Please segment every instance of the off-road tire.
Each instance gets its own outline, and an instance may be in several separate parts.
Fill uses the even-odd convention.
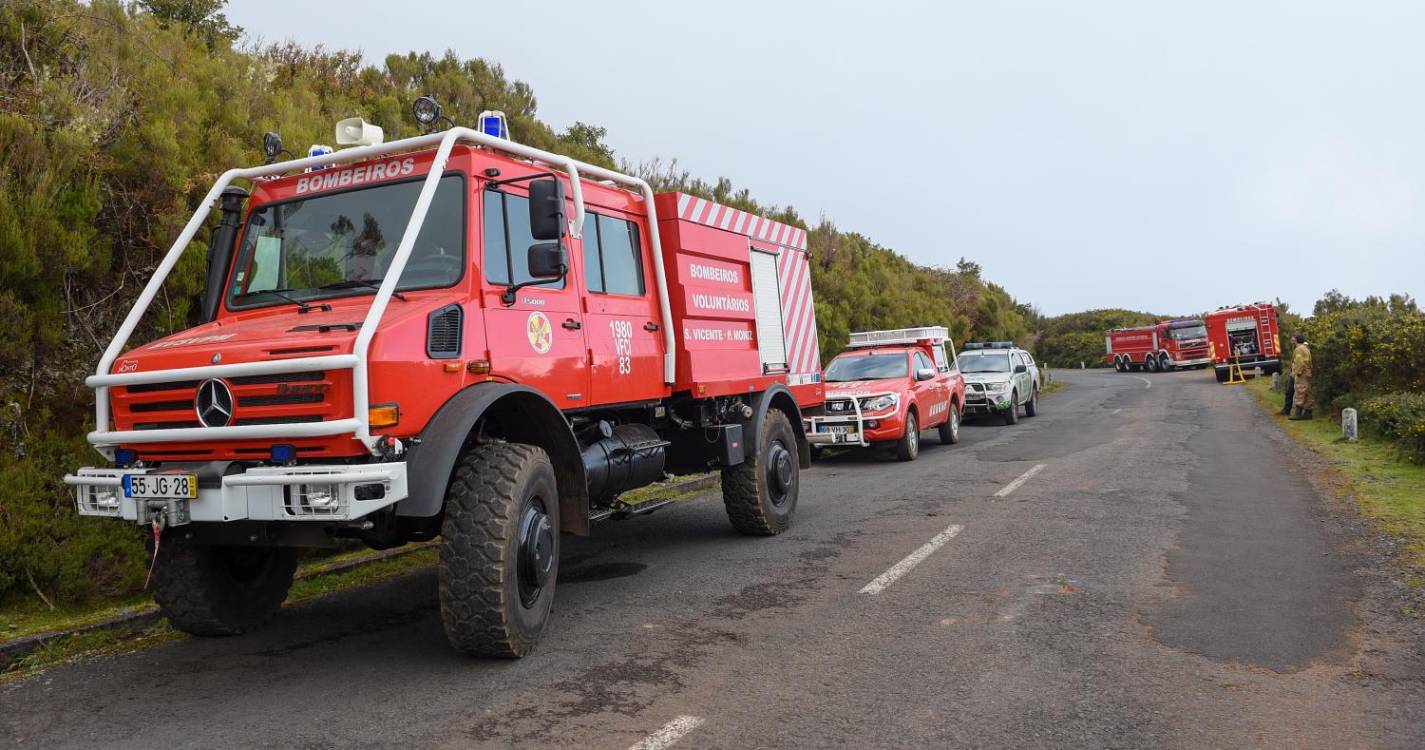
[[[269,621],[286,598],[295,574],[297,557],[295,548],[197,545],[179,528],[166,533],[159,546],[153,582],[154,598],[164,615],[177,630],[197,636],[233,636],[253,631]]]
[[[1006,425],[1014,425],[1018,423],[1019,419],[1019,409],[1017,391],[1011,392],[1010,407],[1002,413],[1003,418]]]
[[[896,456],[899,461],[913,461],[918,457],[920,442],[920,427],[915,412],[907,411],[906,428],[896,445]]]
[[[1038,394],[1037,388],[1032,392],[1030,400],[1025,403],[1025,417],[1035,417],[1038,412],[1037,404]]]
[[[438,584],[441,615],[448,641],[458,651],[475,656],[513,658],[524,656],[533,651],[549,620],[557,577],[559,529],[557,483],[550,459],[541,447],[512,443],[484,443],[468,448],[458,461],[446,493],[438,573]],[[522,602],[519,577],[520,526],[527,507],[542,508],[553,530],[552,571],[529,606]]]
[[[1161,372],[1171,372],[1174,368],[1173,362],[1168,356],[1167,354],[1159,354],[1158,369]]]
[[[961,419],[959,406],[953,402],[949,404],[949,415],[944,423],[938,426],[938,436],[941,444],[948,445],[952,445],[959,442],[959,430]]]
[[[725,507],[730,521],[739,533],[751,536],[770,536],[782,533],[790,527],[794,515],[799,492],[799,466],[796,434],[786,414],[778,409],[770,409],[762,419],[753,452],[740,465],[722,468],[721,483]],[[776,445],[788,454],[779,458],[789,461],[790,480],[786,489],[777,488],[777,480],[770,472],[778,466],[789,467],[774,460],[778,455]]]

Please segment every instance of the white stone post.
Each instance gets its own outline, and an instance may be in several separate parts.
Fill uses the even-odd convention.
[[[1344,439],[1350,442],[1355,442],[1358,438],[1358,421],[1357,410],[1353,408],[1346,408],[1342,410],[1342,432]]]
[[[1272,372],[1272,378],[1271,389],[1274,391],[1278,391],[1282,390],[1282,383],[1281,372]]]

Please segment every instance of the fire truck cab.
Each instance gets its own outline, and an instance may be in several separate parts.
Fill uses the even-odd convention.
[[[776,535],[789,528],[799,499],[799,470],[811,464],[800,410],[823,402],[804,230],[684,194],[655,194],[644,180],[509,141],[501,119],[481,117],[482,130],[459,127],[385,144],[364,123],[346,149],[228,172],[215,184],[152,276],[87,382],[96,390],[96,429],[87,437],[108,463],[68,475],[80,513],[152,526],[157,540],[154,596],[171,623],[195,635],[237,634],[259,626],[282,604],[293,576],[296,550],[356,538],[377,549],[440,537],[439,591],[445,632],[456,650],[512,658],[529,653],[544,631],[554,596],[562,534],[586,535],[597,520],[649,513],[664,503],[630,504],[620,494],[671,475],[720,470],[727,514],[738,532]],[[219,202],[221,217],[212,237],[200,326],[132,348],[128,340],[174,265]],[[434,101],[421,97],[417,118],[426,123]]]
[[[824,373],[827,395],[824,406],[812,412],[806,422],[807,438],[814,447],[894,445],[899,460],[912,461],[918,456],[921,430],[935,428],[942,444],[957,444],[965,401],[964,386],[946,327],[921,327],[915,328],[851,333],[847,349],[832,360]]]

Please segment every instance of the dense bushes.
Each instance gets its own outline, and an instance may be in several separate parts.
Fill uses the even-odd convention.
[[[1366,399],[1360,406],[1361,415],[1369,426],[1398,444],[1406,455],[1416,463],[1425,463],[1425,393],[1415,392],[1411,393],[1393,393]]]
[[[528,84],[508,79],[499,64],[421,53],[388,56],[379,66],[365,66],[356,53],[280,45],[252,51],[232,47],[235,31],[218,13],[224,0],[145,0],[136,5],[115,0],[10,0],[0,4],[0,340],[0,504],[0,602],[36,591],[65,602],[131,591],[142,579],[144,555],[141,530],[121,524],[77,519],[59,477],[97,458],[82,437],[92,427],[92,394],[81,383],[150,273],[214,178],[229,166],[259,163],[261,133],[277,129],[293,150],[331,141],[334,121],[359,113],[395,139],[416,134],[409,105],[419,94],[434,94],[454,121],[469,123],[484,108],[505,111],[514,140],[605,166],[619,163],[601,128],[580,122],[558,132],[537,118],[537,100]],[[1014,302],[1004,290],[983,281],[972,262],[952,270],[919,268],[891,250],[824,222],[809,234],[823,354],[835,353],[851,329],[930,324],[950,325],[959,337],[1024,337],[1032,311]],[[142,341],[189,326],[202,281],[202,243],[186,254],[133,340]],[[793,208],[763,206],[725,179],[707,183],[659,162],[636,168],[660,189],[679,189],[806,227]]]

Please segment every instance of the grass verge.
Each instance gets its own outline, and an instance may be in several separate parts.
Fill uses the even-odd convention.
[[[1290,436],[1330,462],[1346,482],[1360,510],[1376,529],[1400,540],[1401,561],[1411,568],[1410,585],[1415,588],[1425,587],[1425,467],[1405,462],[1391,443],[1363,433],[1356,443],[1344,442],[1338,422],[1327,417],[1306,421],[1291,421],[1279,415],[1283,395],[1271,390],[1269,378],[1257,378],[1243,385]]]

